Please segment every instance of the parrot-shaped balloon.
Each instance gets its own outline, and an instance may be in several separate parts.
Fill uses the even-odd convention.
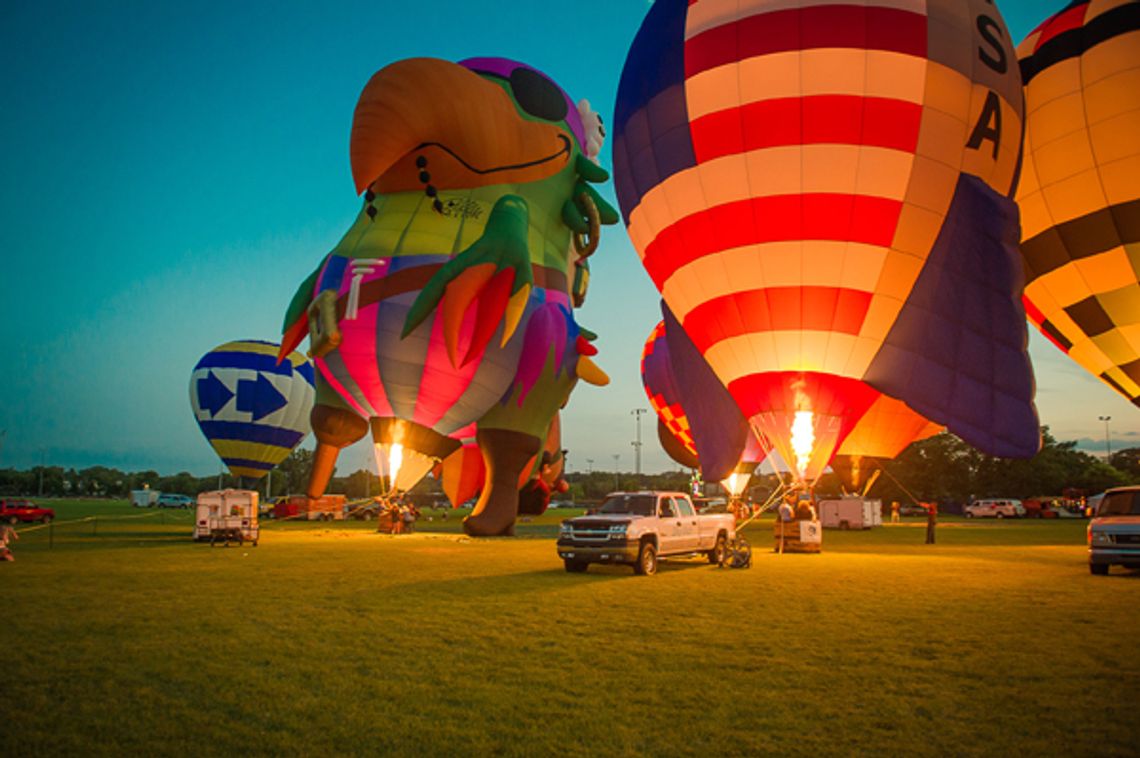
[[[1012,45],[995,6],[985,0],[928,0],[922,3],[753,0],[660,0],[652,5],[629,51],[614,108],[614,169],[618,199],[634,246],[669,309],[734,398],[756,433],[808,482],[818,476],[834,452],[884,403],[909,417],[893,447],[934,421],[992,455],[1032,457],[1040,441],[1023,305],[1016,208],[1011,199],[1021,154],[1022,92]]]
[[[343,240],[300,287],[286,315],[283,353],[309,335],[321,385],[312,421],[318,443],[310,496],[324,490],[338,450],[372,430],[374,444],[441,461],[461,446],[455,434],[477,422],[476,439],[487,463],[486,485],[465,529],[472,534],[509,534],[516,518],[519,469],[539,451],[552,419],[579,378],[596,384],[609,381],[591,360],[593,335],[576,324],[572,309],[583,301],[588,280],[587,258],[597,248],[600,225],[617,223],[617,213],[591,185],[608,180],[608,173],[594,162],[604,129],[585,101],[577,105],[548,77],[527,65],[499,58],[476,58],[457,63],[420,57],[392,63],[375,74],[362,91],[354,116],[350,145],[353,178],[365,202]]]

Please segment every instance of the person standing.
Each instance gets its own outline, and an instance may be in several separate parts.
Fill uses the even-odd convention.
[[[786,533],[795,517],[795,513],[793,505],[795,501],[795,494],[789,493],[784,498],[778,510],[776,527],[780,530],[779,535],[780,538],[777,547],[777,553],[783,554],[785,546]]]
[[[932,501],[924,504],[927,510],[927,527],[925,544],[935,544],[935,530],[937,522],[937,504]]]
[[[900,523],[900,503],[896,500],[891,502],[891,523]]]
[[[19,535],[11,526],[4,525],[0,527],[0,561],[7,562],[12,562],[15,560],[10,548],[10,541],[19,539]]]

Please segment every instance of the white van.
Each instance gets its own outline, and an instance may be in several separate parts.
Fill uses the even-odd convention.
[[[1026,516],[1026,510],[1019,499],[984,499],[975,501],[963,507],[963,513],[966,518],[980,518],[991,517],[1000,519],[1007,518],[1018,518]]]

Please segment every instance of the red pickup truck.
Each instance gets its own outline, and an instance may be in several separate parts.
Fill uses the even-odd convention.
[[[39,507],[30,501],[21,499],[0,499],[0,521],[15,524],[19,522],[36,522],[49,523],[56,517],[53,509]]]

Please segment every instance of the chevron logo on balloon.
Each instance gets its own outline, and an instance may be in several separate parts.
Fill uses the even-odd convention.
[[[251,413],[253,421],[259,421],[284,407],[288,401],[266,376],[259,373],[254,380],[239,380],[237,387],[237,399],[236,406],[239,411]]]
[[[211,417],[218,414],[234,396],[234,392],[229,389],[212,371],[208,371],[205,377],[198,380],[197,385],[198,400],[200,409],[208,412]]]

